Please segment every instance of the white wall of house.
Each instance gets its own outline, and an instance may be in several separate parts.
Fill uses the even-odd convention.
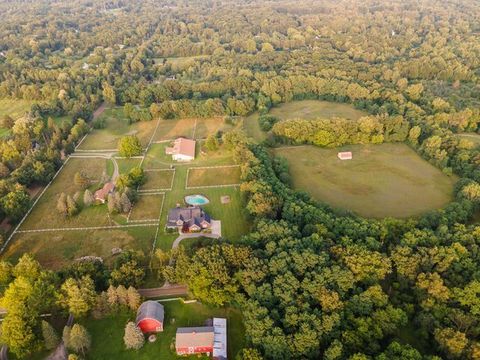
[[[176,161],[190,161],[194,160],[194,158],[190,156],[188,156],[181,154],[176,154],[172,156],[172,159]]]

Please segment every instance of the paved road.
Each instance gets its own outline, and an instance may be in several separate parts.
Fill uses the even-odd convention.
[[[185,295],[189,292],[187,286],[183,285],[167,285],[162,287],[156,288],[142,289],[138,289],[139,294],[144,297],[149,298],[156,298],[160,297],[173,296]]]

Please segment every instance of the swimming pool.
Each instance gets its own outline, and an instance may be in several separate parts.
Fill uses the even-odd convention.
[[[205,205],[209,203],[209,199],[202,195],[187,195],[189,196],[185,196],[185,202],[190,205],[195,205],[199,206],[201,205]]]

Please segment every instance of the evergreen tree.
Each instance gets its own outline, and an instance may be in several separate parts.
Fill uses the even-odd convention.
[[[45,344],[45,348],[49,350],[53,349],[58,345],[59,341],[58,335],[51,325],[47,322],[43,320],[42,319],[41,325],[42,329],[42,333]]]
[[[90,181],[88,177],[82,172],[76,172],[74,176],[74,181],[75,185],[76,185],[82,189],[86,189],[89,185]]]
[[[141,297],[137,290],[134,287],[130,286],[127,290],[127,300],[128,306],[131,310],[136,311],[140,305],[141,299]]]
[[[84,193],[83,200],[84,206],[88,207],[92,205],[95,202],[94,197],[90,190],[86,189]]]
[[[125,329],[125,333],[123,338],[125,345],[126,349],[132,349],[137,350],[141,348],[144,344],[145,339],[143,334],[142,332],[134,322],[128,322],[126,325]]]
[[[65,193],[61,193],[57,200],[57,203],[56,207],[58,212],[62,215],[66,217],[68,213],[67,198],[66,194]]]
[[[69,340],[68,344],[70,349],[76,352],[80,352],[84,355],[86,351],[90,349],[91,341],[90,336],[87,331],[84,327],[78,324],[74,324],[70,332]]]
[[[67,213],[69,217],[71,217],[77,214],[79,210],[77,205],[74,199],[69,195],[68,195],[66,199]]]
[[[121,195],[119,202],[120,207],[122,212],[125,213],[129,213],[132,207],[131,201],[130,200],[125,192]]]

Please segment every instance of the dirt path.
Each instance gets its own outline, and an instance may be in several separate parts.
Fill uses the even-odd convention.
[[[68,354],[65,346],[63,342],[64,341],[62,341],[55,350],[54,352],[47,357],[47,360],[67,360],[68,358]]]
[[[187,286],[183,285],[167,285],[158,288],[138,289],[139,294],[146,298],[155,298],[169,296],[185,295],[189,292]]]
[[[93,120],[97,119],[106,109],[107,107],[107,105],[104,101],[100,106],[100,107],[95,110],[93,114]]]
[[[112,161],[114,166],[114,171],[112,175],[112,181],[115,182],[119,175],[119,169],[118,164],[115,158],[114,159],[115,152],[98,152],[92,153],[76,152],[72,154],[71,153],[71,157],[84,158],[101,158],[108,159]]]

